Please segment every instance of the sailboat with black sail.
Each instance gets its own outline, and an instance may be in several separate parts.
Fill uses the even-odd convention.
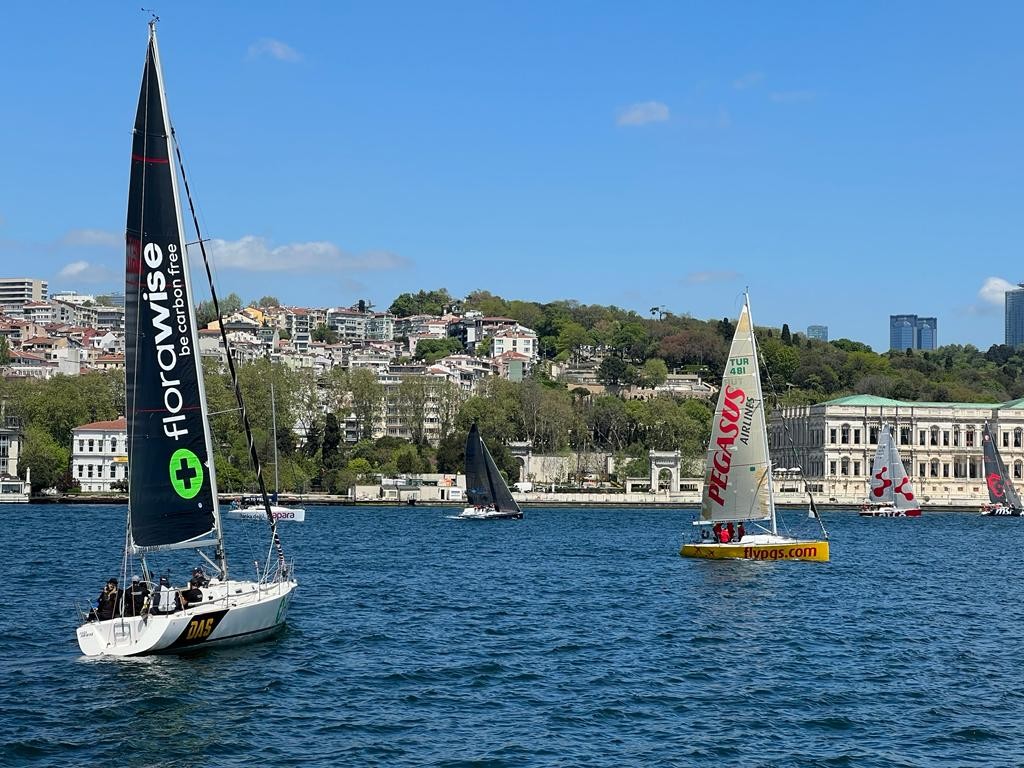
[[[1020,498],[1003,463],[988,423],[986,422],[983,429],[983,450],[984,468],[989,499],[989,503],[982,506],[981,514],[987,516],[1022,516],[1024,512]]]
[[[466,507],[458,517],[462,519],[523,519],[523,513],[509,490],[481,436],[477,426],[474,422],[468,434],[465,450],[465,470],[467,486],[467,494],[470,506]]]
[[[133,575],[144,583],[160,579],[159,600],[151,597],[150,604],[123,599],[100,604],[99,610],[82,615],[76,638],[83,653],[89,656],[129,656],[181,652],[266,638],[283,627],[289,604],[297,585],[286,562],[263,484],[258,457],[250,450],[262,492],[269,529],[267,557],[251,579],[235,579],[229,570],[217,497],[215,471],[188,262],[174,160],[177,155],[167,109],[154,20],[151,24],[132,143],[127,223],[126,276],[126,411],[128,429],[129,503],[124,555],[120,572],[125,585]],[[213,572],[209,577],[198,568],[187,592],[175,591],[172,580],[161,576],[159,559],[171,560],[190,550]],[[228,363],[251,449],[252,440],[230,353]],[[218,299],[210,281],[214,305]]]
[[[872,465],[868,501],[860,508],[859,515],[869,517],[917,517],[921,515],[921,509],[910,480],[897,449],[891,425],[883,424],[879,433],[878,443]]]
[[[698,541],[683,544],[680,554],[685,557],[712,559],[828,561],[829,541],[822,525],[820,538],[793,538],[779,533],[772,481],[772,473],[756,340],[749,307],[749,299],[745,297],[730,349],[712,425],[712,433],[708,448],[700,518],[694,524],[700,532]]]

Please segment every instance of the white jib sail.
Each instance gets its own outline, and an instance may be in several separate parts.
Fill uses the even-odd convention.
[[[890,466],[893,442],[891,428],[888,424],[883,424],[879,434],[877,447],[871,468],[870,487],[868,497],[869,503],[882,504],[894,504],[893,488],[895,483]]]
[[[919,507],[914,490],[897,449],[895,441],[890,434],[889,448],[890,452],[890,472],[893,482],[893,500],[897,509],[910,509]]]
[[[712,432],[707,453],[701,517],[705,521],[730,521],[768,519],[772,516],[766,425],[753,328],[748,306],[745,304],[738,319],[712,424]]]

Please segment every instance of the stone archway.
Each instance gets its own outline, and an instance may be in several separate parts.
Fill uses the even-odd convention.
[[[523,481],[530,480],[532,473],[532,443],[528,441],[512,442],[507,444],[508,450],[517,463],[519,470],[519,476],[516,480]]]
[[[659,489],[659,479],[663,470],[669,473],[668,493],[680,493],[680,451],[662,451],[650,450],[649,454],[650,466],[650,487],[652,491]]]

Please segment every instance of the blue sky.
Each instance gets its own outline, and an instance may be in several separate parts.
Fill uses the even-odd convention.
[[[1003,341],[1001,286],[1024,279],[1020,263],[1024,234],[1024,5],[1017,3],[711,3],[663,2],[217,3],[180,1],[160,7],[159,33],[171,115],[183,148],[206,236],[215,240],[219,289],[250,299],[272,293],[288,304],[347,305],[363,297],[384,308],[400,292],[445,287],[458,296],[480,288],[510,298],[613,304],[646,313],[654,306],[704,319],[735,315],[747,285],[758,324],[828,324],[831,333],[887,348],[890,312],[938,316],[940,343],[972,343],[982,348]],[[0,28],[0,158],[0,273],[49,278],[51,288],[104,292],[120,287],[131,129],[145,50],[147,16],[136,2],[8,4]]]

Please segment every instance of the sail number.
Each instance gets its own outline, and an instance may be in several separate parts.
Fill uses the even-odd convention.
[[[729,358],[729,364],[727,370],[727,375],[744,375],[747,371],[747,367],[749,364],[749,357],[743,357],[741,358]]]
[[[216,623],[214,617],[203,619],[193,619],[186,630],[185,639],[190,641],[195,640],[205,640],[212,632]]]

